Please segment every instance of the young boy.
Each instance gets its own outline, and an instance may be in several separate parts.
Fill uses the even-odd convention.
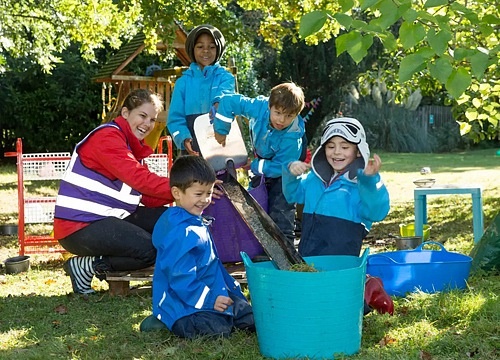
[[[255,98],[250,98],[237,94],[221,96],[213,122],[216,140],[224,146],[226,136],[229,132],[231,123],[236,115],[241,115],[249,119],[249,129],[255,157],[251,163],[250,170],[253,175],[250,188],[258,186],[264,176],[268,194],[268,213],[292,244],[294,240],[295,205],[287,202],[282,191],[282,166],[305,157],[306,150],[305,137],[305,127],[303,119],[299,114],[304,106],[304,95],[302,89],[291,81],[277,85],[272,89],[269,97],[259,96]]]
[[[229,336],[233,328],[254,330],[254,321],[252,309],[242,292],[239,283],[229,275],[219,259],[206,223],[202,216],[202,212],[211,202],[214,185],[216,178],[215,172],[204,158],[197,156],[181,156],[176,160],[171,169],[170,180],[172,194],[177,205],[168,209],[159,219],[153,231],[153,243],[157,250],[157,255],[153,281],[153,316],[164,324],[176,335],[185,338],[193,338],[199,336]]]
[[[283,189],[286,199],[292,203],[304,204],[301,239],[299,245],[299,253],[303,256],[332,255],[346,255],[359,256],[363,240],[371,228],[373,222],[383,220],[389,212],[390,205],[389,194],[380,177],[381,158],[375,154],[371,160],[364,130],[359,120],[351,118],[338,118],[328,121],[321,138],[320,146],[313,155],[311,165],[297,160],[283,167]],[[383,290],[380,279],[368,278],[365,295],[370,294],[366,300],[369,305],[376,308],[380,312],[393,312],[392,300]],[[299,177],[311,167],[312,171],[306,175]]]
[[[167,121],[167,126],[177,148],[184,154],[199,155],[199,146],[193,128],[195,119],[200,115],[208,113],[213,103],[218,101],[220,96],[235,92],[235,77],[219,63],[225,49],[225,40],[223,35],[216,27],[206,24],[198,26],[191,30],[186,40],[185,49],[191,60],[190,66],[175,83]]]

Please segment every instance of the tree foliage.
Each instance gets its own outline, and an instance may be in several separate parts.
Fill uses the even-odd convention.
[[[27,57],[38,63],[46,71],[50,71],[56,63],[61,61],[59,54],[73,42],[80,44],[82,56],[89,61],[95,60],[95,50],[107,46],[118,49],[122,42],[142,30],[147,36],[148,48],[152,50],[159,40],[169,43],[173,40],[176,24],[183,24],[187,30],[198,24],[208,22],[220,28],[230,42],[241,43],[257,37],[280,49],[285,38],[296,43],[304,39],[307,45],[316,45],[335,37],[336,56],[347,53],[357,64],[368,56],[370,47],[381,43],[386,50],[389,61],[377,64],[377,76],[366,76],[380,81],[378,76],[391,73],[393,80],[386,84],[395,91],[411,91],[423,85],[436,88],[439,83],[451,96],[463,133],[469,133],[477,141],[498,136],[500,115],[499,50],[500,9],[499,0],[340,0],[333,2],[329,0],[291,0],[287,1],[265,0],[178,0],[102,0],[98,1],[66,0],[0,0],[0,69],[6,66],[6,56]]]
[[[336,37],[338,53],[347,52],[357,62],[364,58],[368,50],[376,39],[382,43],[392,59],[392,67],[382,68],[383,72],[387,70],[397,72],[397,81],[391,84],[393,89],[402,90],[409,83],[417,87],[429,79],[437,80],[452,97],[456,116],[459,121],[462,134],[468,133],[476,141],[500,137],[500,59],[499,52],[500,8],[497,0],[432,0],[420,1],[402,0],[398,1],[386,0],[340,0],[341,11],[336,12],[320,6],[302,17],[299,33],[302,37],[317,36],[318,32],[333,35],[330,24],[335,23],[347,32]],[[359,20],[359,8],[369,20],[365,21]]]

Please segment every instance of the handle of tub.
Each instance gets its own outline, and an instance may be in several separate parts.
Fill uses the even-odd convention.
[[[374,254],[370,256],[367,259],[368,264],[374,265],[385,264],[389,263],[390,264],[399,264],[399,263],[390,257],[386,255],[382,254]]]
[[[421,244],[416,248],[412,251],[422,251],[424,246],[427,245],[436,245],[440,247],[441,249],[441,251],[447,252],[447,251],[443,245],[444,244],[438,243],[440,242],[430,241],[426,241],[428,242],[424,242]]]
[[[249,267],[253,266],[253,263],[249,256],[248,256],[246,252],[242,251],[240,252],[240,256],[241,256],[245,267]]]
[[[367,260],[370,250],[369,252],[369,248],[366,248],[363,253],[361,257],[361,261],[360,266],[363,266],[366,262],[367,264]]]

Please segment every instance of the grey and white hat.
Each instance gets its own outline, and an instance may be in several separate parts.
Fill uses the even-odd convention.
[[[344,117],[341,118],[335,118],[328,121],[322,135],[320,145],[314,154],[311,161],[313,171],[324,181],[328,183],[333,174],[333,170],[326,160],[324,145],[334,136],[339,136],[343,138],[347,141],[356,145],[362,157],[357,159],[346,168],[347,175],[351,180],[356,177],[358,168],[364,169],[368,162],[370,154],[369,147],[366,141],[366,135],[362,125],[357,119]]]

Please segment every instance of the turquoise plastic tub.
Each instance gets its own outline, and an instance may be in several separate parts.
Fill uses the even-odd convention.
[[[276,269],[271,261],[253,263],[246,253],[241,253],[245,265],[251,301],[253,308],[260,351],[264,356],[279,359],[289,358],[334,359],[334,354],[351,355],[359,351],[361,343],[362,323],[364,303],[364,291],[367,257],[370,249],[366,249],[361,257],[347,256],[322,256],[306,257],[305,261],[319,272],[296,272]]]
[[[406,250],[400,251],[379,253],[368,256],[367,273],[372,276],[376,276],[381,278],[384,284],[384,288],[389,295],[405,296],[406,293],[420,290],[427,293],[433,293],[439,291],[445,291],[453,289],[465,289],[471,266],[472,258],[466,255],[453,252],[448,252],[441,243],[431,241],[422,243],[420,246],[413,250]],[[432,244],[439,246],[441,250],[424,250],[423,247]]]

